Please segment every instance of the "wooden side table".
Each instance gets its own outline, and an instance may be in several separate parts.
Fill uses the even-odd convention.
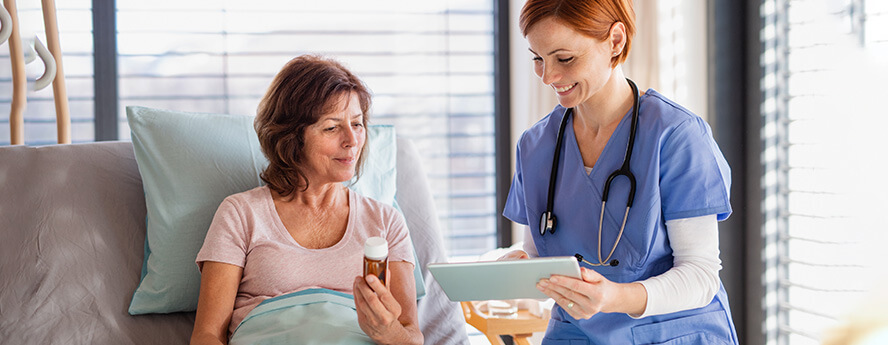
[[[508,317],[501,317],[481,312],[474,303],[465,301],[460,303],[467,323],[471,325],[483,333],[493,345],[505,345],[499,335],[510,335],[513,339],[515,344],[520,345],[531,345],[527,339],[535,332],[545,331],[547,327],[549,319],[536,316],[532,314],[527,310],[519,310],[516,316]]]

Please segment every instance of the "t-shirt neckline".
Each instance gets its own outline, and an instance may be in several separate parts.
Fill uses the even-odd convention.
[[[277,230],[278,235],[282,236],[287,243],[299,249],[312,252],[316,252],[334,250],[344,247],[351,238],[354,231],[355,217],[357,213],[357,204],[356,200],[357,194],[349,188],[346,188],[349,208],[348,218],[345,232],[340,240],[330,247],[315,249],[306,248],[296,241],[286,228],[275,207],[270,188],[265,186],[266,191],[263,198],[270,216],[273,220],[274,226]]]

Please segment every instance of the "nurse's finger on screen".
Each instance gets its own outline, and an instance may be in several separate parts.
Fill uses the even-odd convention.
[[[584,267],[581,267],[581,275],[584,281],[592,283],[598,283],[604,280],[605,279],[602,275],[595,271]]]
[[[564,276],[557,275],[553,275],[549,280],[557,286],[561,286],[567,289],[572,290],[578,290],[583,281],[577,279]]]
[[[590,299],[589,294],[593,293],[594,286],[587,282],[572,278],[560,276],[554,276],[551,280],[550,288],[569,299],[576,301]]]
[[[557,302],[566,299],[560,292],[554,289],[555,285],[551,284],[548,284],[540,290],[542,292]]]
[[[561,294],[568,294],[568,291],[577,294],[577,298],[583,297],[584,298],[590,298],[600,289],[601,285],[600,286],[601,281],[592,282],[584,280],[568,277],[562,277],[564,276],[555,278],[553,285],[558,286],[565,290]]]

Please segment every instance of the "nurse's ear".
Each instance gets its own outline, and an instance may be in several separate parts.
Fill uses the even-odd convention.
[[[626,30],[625,25],[621,22],[616,22],[612,24],[609,32],[608,41],[610,45],[613,57],[619,56],[621,54],[626,43]]]
[[[620,61],[620,55],[623,54],[623,48],[626,47],[626,25],[621,22],[612,23],[607,39],[608,44],[611,50],[611,61],[612,67],[617,67],[617,62]]]

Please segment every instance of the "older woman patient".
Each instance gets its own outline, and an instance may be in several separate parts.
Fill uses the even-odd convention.
[[[313,56],[300,56],[290,61],[277,75],[260,104],[254,125],[263,151],[270,163],[261,176],[267,185],[227,197],[218,209],[196,261],[201,270],[201,286],[192,344],[226,344],[238,325],[252,309],[266,299],[311,288],[325,288],[353,295],[360,328],[376,343],[399,344],[421,344],[423,340],[417,319],[412,247],[404,219],[394,208],[350,191],[342,183],[359,174],[367,138],[366,127],[371,100],[369,92],[358,78],[336,61]],[[372,236],[384,237],[389,243],[389,278],[386,285],[374,276],[362,277],[363,243]]]

